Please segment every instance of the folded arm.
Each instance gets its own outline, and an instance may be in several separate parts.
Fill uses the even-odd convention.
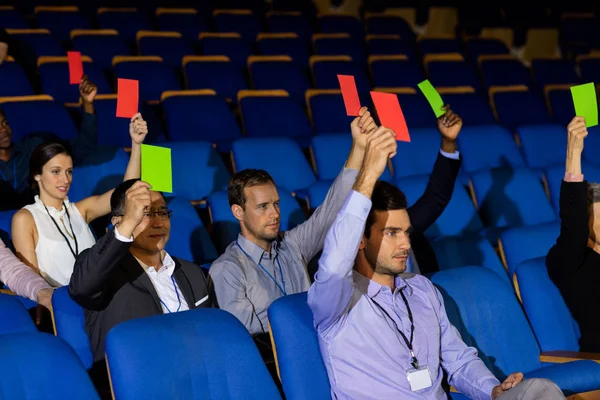
[[[18,295],[25,297],[36,302],[38,292],[43,289],[51,289],[51,286],[38,274],[32,269],[20,261],[4,244],[0,239],[0,281],[7,285],[10,289]]]

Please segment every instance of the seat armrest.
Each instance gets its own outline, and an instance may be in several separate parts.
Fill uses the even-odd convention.
[[[571,351],[563,351],[560,350],[556,351],[552,351],[542,352],[540,355],[540,362],[557,363],[563,363],[572,361],[583,360],[591,360],[600,363],[600,353],[579,352]]]

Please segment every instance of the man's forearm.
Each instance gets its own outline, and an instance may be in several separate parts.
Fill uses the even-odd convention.
[[[357,170],[360,170],[363,162],[365,152],[364,148],[360,148],[353,143],[351,150],[346,163],[345,168]]]

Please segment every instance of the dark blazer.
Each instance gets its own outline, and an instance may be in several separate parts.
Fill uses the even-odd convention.
[[[424,274],[439,271],[439,266],[434,251],[424,233],[440,216],[443,212],[451,199],[455,184],[461,164],[461,159],[456,160],[443,156],[439,152],[428,183],[424,193],[414,204],[407,209],[414,232],[411,236],[411,246],[421,273]]]
[[[600,254],[587,246],[589,235],[587,193],[587,182],[567,182],[563,181],[561,185],[559,204],[560,209],[561,229],[555,245],[549,250],[546,259],[546,265],[549,276],[560,291],[564,300],[580,328],[581,336],[579,342],[581,352],[600,352],[600,321],[598,317],[598,307],[600,303],[600,293],[597,288],[600,283]]]
[[[451,199],[455,184],[461,164],[461,159],[450,159],[439,152],[424,193],[414,204],[407,209],[413,229],[411,236],[411,245],[421,273],[425,274],[440,271],[434,251],[424,233],[439,217],[443,212]],[[314,279],[314,275],[318,269],[318,260],[323,252],[319,252],[311,261],[308,267],[308,271],[312,282]]]
[[[160,300],[150,279],[136,259],[129,253],[130,243],[119,242],[112,229],[92,247],[78,254],[69,286],[69,293],[72,299],[84,308],[86,323],[85,327],[90,339],[94,362],[104,362],[104,340],[111,328],[118,324],[129,320],[163,313]],[[173,276],[183,295],[190,309],[212,307],[216,306],[216,299],[211,284],[199,266],[190,262],[173,258],[176,264]],[[209,297],[196,307],[195,304],[207,296]]]

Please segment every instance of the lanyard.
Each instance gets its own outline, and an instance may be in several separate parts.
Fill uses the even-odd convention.
[[[75,258],[77,258],[78,252],[78,242],[74,230],[72,226],[71,219],[68,210],[64,202],[62,203],[69,221],[69,225],[71,229],[72,236],[74,240],[75,244],[75,252],[73,249],[68,239],[64,233],[63,233],[55,219],[53,218],[45,204],[42,202],[49,216],[60,233],[63,237],[67,243],[71,252]],[[65,228],[66,230],[66,225]]]
[[[16,192],[17,190],[17,173],[16,175],[17,170],[16,165],[16,161],[14,161],[13,166],[13,187]],[[4,181],[8,182],[8,180],[2,171],[0,171],[0,175]]]
[[[279,267],[281,277],[282,285],[279,284],[273,275],[270,274],[267,270],[261,263],[257,263],[257,264],[268,276],[276,285],[280,291],[285,297],[287,294],[285,281],[283,276],[282,267],[278,257],[276,257],[276,261]],[[252,259],[248,253],[240,246],[238,242],[236,239],[236,244],[245,255],[251,260],[253,260]]]
[[[179,292],[175,283],[173,276],[171,274],[171,278],[175,292],[177,296],[178,303],[178,307],[176,311],[174,312],[179,312],[181,307],[181,301],[180,297]],[[167,309],[168,313],[172,313],[172,312],[163,300],[162,300],[159,295],[159,299],[162,305]]]
[[[400,293],[403,300],[406,306],[408,315],[411,324],[410,341],[406,336],[399,327],[396,322],[382,306],[378,302],[373,299],[372,300],[377,307],[393,322],[397,330],[402,337],[406,345],[410,352],[411,358],[411,364],[414,369],[418,369],[419,364],[417,359],[414,353],[413,347],[414,329],[414,325],[413,316],[408,302],[402,290],[401,289]]]

